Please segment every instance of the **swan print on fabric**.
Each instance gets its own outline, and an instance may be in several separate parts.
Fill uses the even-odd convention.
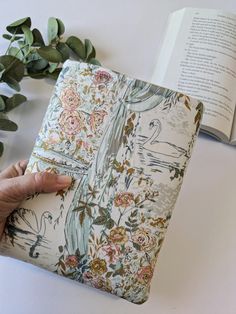
[[[160,120],[156,119],[154,119],[149,123],[150,128],[154,128],[154,131],[151,137],[143,144],[143,148],[146,150],[150,151],[155,154],[161,154],[172,157],[177,158],[186,153],[186,150],[180,147],[179,147],[172,143],[158,141],[157,139],[161,131],[161,124]]]
[[[3,239],[0,244],[0,253],[11,256],[45,268],[55,273],[113,294],[139,304],[147,300],[154,269],[164,237],[182,182],[185,171],[197,134],[202,114],[202,104],[188,96],[157,86],[96,66],[67,60],[59,77],[31,156],[27,170],[29,172],[46,171],[65,174],[73,176],[73,183],[69,189],[50,194],[36,194],[30,197],[9,217]]]

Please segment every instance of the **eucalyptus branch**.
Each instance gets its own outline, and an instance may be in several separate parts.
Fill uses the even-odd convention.
[[[46,78],[57,79],[61,69],[61,65],[68,59],[72,58],[81,61],[88,62],[93,64],[100,65],[99,61],[95,59],[96,55],[96,50],[89,39],[82,40],[75,36],[71,36],[64,40],[62,35],[65,33],[65,27],[63,23],[60,19],[52,17],[48,19],[48,33],[47,44],[38,28],[31,29],[31,17],[26,17],[12,23],[6,27],[8,33],[2,36],[7,40],[9,40],[9,44],[5,54],[0,56],[0,83],[5,83],[11,88],[19,92],[21,80],[25,77],[30,77],[36,79]],[[17,93],[10,97],[0,94],[0,130],[7,131],[16,131],[18,127],[14,122],[8,119],[7,114],[12,109],[26,101],[26,97]],[[2,155],[4,146],[0,141],[0,156]]]

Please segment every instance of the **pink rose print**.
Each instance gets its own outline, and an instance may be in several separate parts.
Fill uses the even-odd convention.
[[[97,132],[96,131],[101,124],[103,123],[104,119],[104,118],[107,114],[108,113],[104,110],[95,110],[91,113],[90,118],[90,127],[93,132]]]
[[[105,85],[109,83],[112,79],[112,75],[107,72],[103,70],[100,70],[95,73],[94,80],[93,80],[95,85]]]
[[[149,285],[151,281],[153,274],[153,268],[150,266],[145,266],[141,268],[140,268],[137,273],[138,280],[141,284],[145,285]]]
[[[108,244],[110,245],[106,245],[102,247],[102,251],[105,253],[105,257],[108,261],[110,263],[116,263],[119,258],[120,252],[120,247],[118,245],[114,244]]]
[[[71,136],[76,134],[80,132],[84,127],[84,118],[80,112],[74,111],[64,110],[61,114],[59,120],[59,124],[61,128],[61,129],[66,135]]]
[[[140,250],[148,252],[149,251],[156,247],[157,243],[157,240],[155,236],[151,234],[151,232],[149,229],[139,228],[132,234],[132,237],[133,243],[137,244],[140,248]]]
[[[62,103],[62,107],[68,110],[76,110],[76,109],[80,104],[80,97],[78,93],[72,88],[66,88],[62,93],[60,98]]]
[[[74,268],[78,266],[78,257],[75,255],[68,255],[65,261],[65,265],[70,268]]]
[[[127,192],[119,192],[121,193],[117,193],[114,199],[114,203],[116,207],[121,207],[126,208],[130,206],[134,200],[134,196],[133,193]]]

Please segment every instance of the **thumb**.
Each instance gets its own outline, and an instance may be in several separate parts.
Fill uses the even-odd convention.
[[[53,173],[44,172],[34,173],[7,179],[0,181],[0,202],[1,208],[7,208],[12,210],[16,208],[20,203],[22,201],[28,196],[33,194],[37,192],[53,192],[69,187],[72,181],[71,177],[63,175],[57,175]]]
[[[12,178],[4,179],[0,181],[0,240],[3,232],[6,219],[11,213],[14,209],[18,207],[21,202],[29,195],[33,194],[36,192],[54,192],[68,187],[72,183],[72,178],[68,176],[62,175],[58,175],[51,173],[45,172],[40,173],[36,173],[24,175]]]
[[[58,175],[54,173],[42,172],[28,174],[21,176],[5,180],[3,181],[8,181],[11,186],[12,195],[14,195],[21,200],[28,196],[37,192],[41,193],[42,192],[54,192],[66,188],[71,184],[72,180],[71,176],[62,175]]]

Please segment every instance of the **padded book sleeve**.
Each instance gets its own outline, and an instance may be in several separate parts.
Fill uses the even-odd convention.
[[[180,189],[185,171],[199,127],[202,114],[202,104],[195,100],[177,92],[147,83],[101,67],[72,61],[67,61],[61,71],[28,165],[27,172],[47,171],[66,174],[73,177],[73,183],[69,189],[49,194],[36,194],[30,197],[9,217],[0,246],[1,253],[39,266],[69,278],[116,295],[135,303],[143,303],[148,297],[151,280],[159,251]]]

